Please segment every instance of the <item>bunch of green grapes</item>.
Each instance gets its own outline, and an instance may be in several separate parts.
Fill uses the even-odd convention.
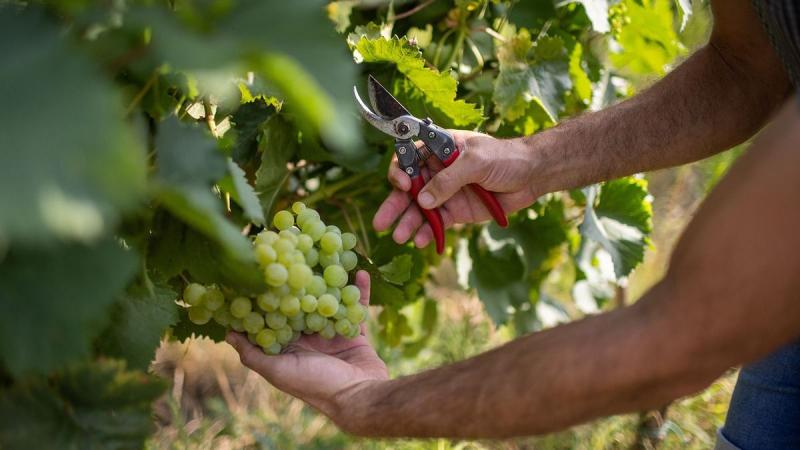
[[[282,210],[274,215],[273,224],[276,230],[265,229],[257,235],[253,243],[256,258],[263,271],[268,290],[254,297],[228,293],[215,286],[204,286],[197,283],[188,284],[183,293],[183,302],[188,305],[188,317],[193,323],[201,325],[213,320],[223,326],[239,332],[246,332],[251,342],[257,344],[268,354],[278,354],[285,345],[299,338],[301,334],[319,333],[323,338],[330,339],[338,335],[352,338],[360,335],[360,324],[367,318],[367,308],[359,302],[362,293],[356,285],[348,285],[349,273],[357,266],[357,255],[353,250],[358,240],[353,233],[342,233],[338,227],[324,224],[317,212],[296,201],[290,211]]]
[[[618,3],[609,7],[608,11],[609,22],[611,26],[611,32],[615,39],[619,39],[624,26],[631,23],[631,19],[628,13],[628,8],[624,1]]]

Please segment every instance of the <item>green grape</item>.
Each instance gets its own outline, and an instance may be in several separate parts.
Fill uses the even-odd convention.
[[[287,344],[291,341],[293,334],[293,330],[287,325],[277,330],[276,329],[277,342],[283,345]]]
[[[279,230],[284,230],[290,228],[294,223],[294,217],[290,211],[282,210],[277,212],[273,218],[273,225]]]
[[[265,244],[261,244],[256,246],[255,251],[256,259],[263,267],[277,260],[277,253],[274,248],[269,245]]]
[[[340,257],[338,253],[328,253],[322,250],[319,254],[319,264],[324,268],[334,265],[340,265]]]
[[[324,278],[318,275],[314,275],[310,283],[306,289],[308,294],[318,297],[325,293],[327,289],[327,285],[325,282]]]
[[[257,333],[256,338],[256,343],[264,349],[266,349],[273,344],[277,342],[277,337],[275,331],[267,328],[268,329],[263,329]]]
[[[264,352],[269,355],[279,355],[282,349],[281,345],[277,342],[276,342],[264,349]]]
[[[265,315],[265,321],[267,326],[273,330],[277,330],[285,326],[287,322],[287,317],[283,315],[278,312],[270,312]]]
[[[346,317],[347,313],[347,307],[344,305],[340,303],[338,306],[337,312],[334,314],[333,318],[337,320],[343,319]]]
[[[269,230],[264,230],[258,234],[255,239],[255,245],[267,245],[271,246],[279,238],[278,234],[273,231]]]
[[[296,247],[299,250],[305,253],[306,252],[313,247],[313,239],[308,235],[304,234],[300,234],[297,238],[298,239]]]
[[[319,260],[319,255],[318,251],[314,248],[310,248],[309,250],[304,253],[304,256],[306,263],[309,267],[313,267],[317,265]]]
[[[291,294],[291,290],[288,285],[284,284],[283,285],[276,287],[272,287],[270,291],[280,298],[281,297],[285,295]]]
[[[296,246],[298,241],[298,237],[290,230],[292,229],[287,229],[279,232],[279,234],[280,238],[285,239],[289,241],[294,245],[292,246]]]
[[[341,300],[341,289],[336,287],[329,287],[326,289],[326,293],[327,293],[334,296],[337,300],[337,301]]]
[[[305,318],[306,325],[309,330],[316,332],[318,332],[324,328],[327,322],[327,319],[318,313],[314,312],[306,315]]]
[[[317,309],[318,313],[325,317],[331,317],[335,315],[338,310],[339,304],[338,300],[333,296],[329,294],[323,294],[318,298],[318,302]]]
[[[292,330],[297,331],[303,331],[305,328],[305,314],[301,312],[296,315],[289,320],[289,325]]]
[[[348,272],[353,270],[356,266],[358,262],[358,258],[356,253],[351,250],[346,250],[341,253],[340,257],[340,261],[343,268]]]
[[[338,235],[340,235],[342,234],[341,229],[337,226],[333,225],[329,225],[326,227],[326,231],[328,232],[332,232]]]
[[[302,298],[305,294],[306,296],[306,292],[305,288],[300,288],[302,289],[291,289],[290,295],[291,294],[299,298]]]
[[[347,305],[346,318],[355,324],[359,324],[365,320],[367,315],[367,311],[366,307],[360,304]]]
[[[300,312],[300,301],[296,296],[288,295],[281,298],[280,305],[280,312],[288,317],[292,317],[296,315]]]
[[[192,306],[196,306],[202,304],[203,297],[206,291],[205,287],[197,283],[189,283],[186,287],[183,292],[183,301]]]
[[[288,276],[288,272],[286,268],[282,265],[278,263],[270,263],[265,269],[265,277],[266,281],[269,285],[277,287],[283,285],[287,280]]]
[[[328,321],[323,329],[319,331],[320,336],[324,338],[325,339],[331,339],[335,337],[336,333],[334,324],[332,321]]]
[[[231,328],[235,331],[239,332],[243,332],[244,331],[244,327],[242,319],[234,317],[233,317],[229,323],[230,327]]]
[[[261,294],[256,297],[256,302],[259,308],[265,312],[272,312],[276,311],[279,307],[280,303],[278,296],[271,292],[266,292]]]
[[[306,261],[304,253],[299,250],[296,250],[293,252],[292,263],[297,263],[301,264],[306,265]]]
[[[262,315],[256,312],[251,312],[242,319],[245,330],[249,333],[257,333],[263,329],[265,325],[264,318]]]
[[[347,272],[341,266],[335,265],[330,265],[324,269],[323,276],[328,286],[337,287],[341,288],[347,284],[348,278]]]
[[[352,327],[351,331],[352,332],[345,337],[347,337],[351,339],[356,337],[360,335],[361,330],[360,326],[356,324]]]
[[[344,318],[336,321],[335,326],[335,332],[343,336],[347,336],[352,332],[353,325],[348,319]]]
[[[301,336],[301,332],[297,330],[293,330],[292,338],[291,338],[290,342],[294,342],[298,340]]]
[[[318,213],[314,210],[310,208],[307,208],[297,214],[297,224],[302,230],[307,221],[312,220],[318,220],[320,217]]]
[[[298,289],[304,288],[312,282],[313,272],[307,265],[299,263],[293,263],[288,270],[288,279],[287,277],[288,284],[291,288]]]
[[[357,241],[357,237],[352,233],[346,232],[341,234],[342,245],[344,250],[351,250],[356,247]]]
[[[205,324],[209,322],[211,318],[213,313],[204,307],[202,306],[191,306],[188,310],[188,316],[190,321],[194,324],[201,325]]]
[[[310,236],[315,242],[321,239],[326,231],[325,225],[322,221],[318,219],[309,220],[303,224],[302,231],[306,234]]]
[[[228,308],[222,307],[213,312],[213,317],[214,321],[220,325],[224,327],[228,327],[233,317]]]
[[[302,233],[300,229],[296,226],[293,226],[288,229],[294,236],[299,238],[300,234]]]
[[[230,308],[231,315],[236,318],[242,319],[250,313],[252,309],[252,304],[250,299],[246,297],[240,296],[235,298],[231,301]]]
[[[331,231],[326,231],[323,235],[320,240],[319,244],[321,249],[325,252],[331,254],[338,252],[342,247],[342,241],[340,235],[336,233]]]
[[[210,311],[215,311],[221,308],[225,303],[225,299],[224,295],[218,288],[214,287],[207,288],[202,300],[203,306]]]
[[[297,201],[292,204],[291,209],[294,213],[299,215],[302,211],[306,209],[306,205],[303,202]]]
[[[247,335],[248,340],[253,344],[256,344],[256,335],[257,334],[248,332]]]
[[[285,253],[279,255],[278,259],[278,263],[287,267],[294,263],[295,263],[295,258],[294,251],[289,252]]]
[[[273,245],[273,247],[279,258],[282,255],[292,253],[295,249],[295,244],[291,240],[283,238],[279,238]]]
[[[310,313],[315,311],[317,307],[317,299],[314,295],[306,295],[302,296],[300,300],[301,304],[301,309],[306,313]]]
[[[341,298],[342,302],[346,305],[353,305],[359,303],[361,294],[360,290],[357,286],[353,285],[348,285],[341,289]]]

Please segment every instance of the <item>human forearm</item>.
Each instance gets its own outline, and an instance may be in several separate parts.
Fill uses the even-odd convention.
[[[605,110],[580,116],[544,132],[517,140],[515,144],[529,150],[534,162],[532,176],[543,192],[577,187],[630,174],[673,166],[701,159],[739,144],[754,134],[781,103],[789,88],[788,81],[769,47],[758,61],[733,56],[735,51],[713,41],[693,55],[667,76],[642,93]]]

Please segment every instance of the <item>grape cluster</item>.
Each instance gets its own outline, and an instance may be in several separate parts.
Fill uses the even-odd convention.
[[[627,5],[622,1],[614,5],[610,6],[608,12],[609,22],[611,26],[611,32],[615,39],[619,39],[624,26],[631,23],[631,19],[628,13]]]
[[[256,259],[263,272],[268,289],[254,298],[225,291],[215,286],[206,286],[196,283],[189,283],[183,293],[183,302],[188,305],[188,317],[193,323],[201,325],[213,320],[219,324],[239,332],[246,332],[251,342],[257,344],[268,354],[278,354],[285,345],[299,338],[301,334],[317,333],[328,340],[338,335],[353,338],[360,334],[360,324],[367,318],[367,309],[359,301],[362,294],[356,285],[348,285],[349,273],[357,266],[357,255],[353,250],[357,242],[355,234],[340,231],[338,227],[324,224],[317,212],[296,201],[290,210],[277,211],[272,221],[277,231],[265,229],[256,236],[253,244]]]

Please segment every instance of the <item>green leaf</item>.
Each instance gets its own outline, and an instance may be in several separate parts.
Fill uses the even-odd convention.
[[[275,106],[271,103],[259,97],[241,105],[232,116],[232,120],[233,128],[236,132],[236,137],[235,144],[232,151],[231,156],[235,162],[244,167],[248,166],[250,161],[257,158],[257,154],[258,138],[266,121],[276,112]]]
[[[464,127],[476,124],[482,120],[482,110],[478,106],[468,103],[463,100],[456,100],[457,86],[456,80],[446,73],[442,73],[426,67],[425,62],[419,49],[409,44],[407,38],[369,38],[363,35],[354,46],[354,53],[359,60],[370,63],[391,63],[419,90],[430,105],[450,118],[454,126]]]
[[[177,322],[178,318],[177,306],[175,302],[178,294],[165,285],[155,285],[150,289],[138,284],[132,286],[121,295],[111,311],[111,322],[96,344],[98,348],[105,355],[121,358],[127,361],[129,367],[145,371],[155,356],[155,351],[165,331]]]
[[[265,127],[260,146],[262,154],[261,164],[256,173],[256,190],[261,203],[261,207],[266,216],[270,215],[274,203],[281,189],[289,177],[290,173],[287,167],[287,163],[298,150],[297,130],[281,116],[275,116],[269,120]]]
[[[224,175],[226,168],[225,158],[217,148],[212,136],[199,127],[179,123],[177,119],[173,117],[161,123],[155,142],[158,169],[157,174],[159,180],[166,185],[206,188],[210,186]]]
[[[228,164],[229,173],[231,177],[233,190],[230,192],[235,201],[242,207],[245,215],[250,221],[258,225],[265,225],[265,217],[259,199],[252,186],[248,183],[245,173],[233,160],[229,159]]]
[[[0,360],[13,375],[18,376],[33,372],[43,373],[60,367],[69,362],[88,357],[92,340],[103,328],[109,307],[133,275],[136,267],[136,257],[111,241],[103,241],[93,246],[76,245],[64,245],[45,250],[19,249],[13,247],[0,265]]]
[[[406,254],[402,254],[394,257],[391,262],[381,266],[378,269],[386,280],[397,285],[401,285],[410,280],[413,261],[412,255]]]
[[[669,65],[683,50],[674,29],[672,4],[671,0],[643,0],[641,5],[632,0],[627,0],[628,16],[632,21],[623,27],[618,38],[620,49],[610,54],[610,59],[614,66],[622,70],[636,74],[647,75],[665,73]]]
[[[528,61],[527,56],[532,47],[528,31],[523,29],[498,51],[499,73],[495,81],[495,89],[493,97],[497,111],[505,120],[514,121],[524,116],[531,102],[539,104],[549,117],[551,121],[556,122],[559,115],[564,110],[564,93],[572,88],[568,62],[562,59],[543,60],[532,64]],[[561,40],[561,54],[566,54]]]
[[[469,273],[469,284],[477,290],[480,299],[489,315],[495,323],[499,325],[507,322],[513,310],[529,302],[529,292],[528,284],[522,280],[525,274],[524,267],[518,248],[514,245],[504,245],[497,249],[492,250],[479,243],[479,238],[475,237],[469,241],[469,256],[471,260],[472,269]]]
[[[183,342],[190,338],[206,337],[216,342],[224,342],[227,331],[226,329],[212,320],[203,325],[199,325],[195,324],[188,319],[188,308],[179,308],[179,314],[180,318],[177,323],[172,329],[171,336],[177,340]]]
[[[343,33],[350,25],[350,17],[353,7],[357,5],[359,2],[355,0],[338,0],[332,1],[327,5],[327,11],[328,17],[336,26],[336,32]]]
[[[606,183],[601,189],[595,186],[584,189],[587,201],[584,220],[579,229],[584,237],[599,244],[612,257],[616,278],[626,277],[643,260],[645,248],[649,242],[648,235],[651,229],[652,208],[645,179],[623,178]]]
[[[34,8],[5,7],[0,12],[0,51],[5,56],[0,63],[0,97],[6,107],[0,108],[0,121],[3,130],[0,144],[0,241],[11,240],[38,243],[72,240],[87,242],[99,239],[114,227],[123,212],[137,205],[144,192],[146,171],[145,154],[125,123],[119,97],[111,85],[81,52],[68,43],[65,35]]]
[[[577,97],[586,104],[590,103],[592,99],[592,84],[587,74],[583,69],[581,65],[583,48],[581,44],[576,43],[569,55],[569,74],[572,81],[574,91]]]
[[[49,379],[38,377],[26,380],[0,394],[0,446],[7,450],[26,449],[62,449],[85,448],[122,449],[142,448],[145,441],[154,430],[151,405],[165,390],[166,384],[153,377],[137,372],[126,371],[123,363],[110,360],[102,360],[97,362],[73,367]]]
[[[193,280],[205,284],[218,284],[232,287],[244,293],[254,294],[263,292],[266,287],[262,274],[254,260],[245,260],[224,250],[220,245],[194,230],[172,216],[162,211],[156,214],[148,250],[148,268],[155,272],[158,279],[169,279],[187,270]],[[252,248],[247,253],[252,256]]]

